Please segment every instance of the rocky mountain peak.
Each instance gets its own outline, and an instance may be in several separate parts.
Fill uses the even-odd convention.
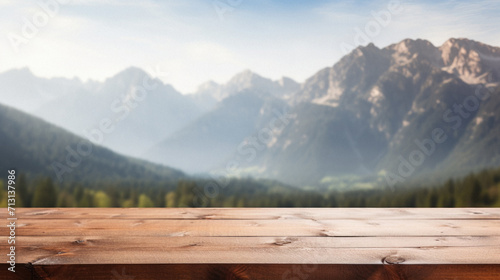
[[[208,81],[199,85],[196,91],[197,94],[201,94],[209,92],[209,91],[217,89],[220,85],[219,84],[215,82],[210,80],[211,81]]]
[[[380,49],[372,43],[367,44],[369,45],[363,46],[359,46],[355,49],[348,55],[346,56],[349,58],[353,58],[365,56],[380,52]]]
[[[398,43],[390,46],[388,48],[396,51],[400,53],[410,53],[408,54],[417,53],[421,53],[427,51],[432,51],[437,48],[430,42],[426,40],[419,39],[413,40],[415,39],[405,39]]]
[[[493,76],[494,77],[500,77],[500,48],[487,45],[473,40],[462,38],[457,39],[451,38],[444,43],[440,48],[442,60],[444,65],[443,70],[458,76],[465,82],[471,84],[484,83]]]
[[[290,78],[286,77],[283,77],[275,82],[284,89],[289,90],[297,90],[300,88],[300,84],[298,83],[294,80]]]
[[[264,78],[261,76],[247,69],[239,73],[232,78],[231,79],[228,83],[229,84],[236,84],[243,87],[250,87],[255,85],[259,83],[268,83],[272,81],[269,79]]]
[[[439,50],[430,42],[426,40],[418,39],[406,39],[396,44],[390,45],[384,49],[392,53],[392,61],[399,65],[408,63],[409,61],[417,58],[421,60],[427,60],[438,67],[442,66]]]
[[[127,88],[131,86],[131,85],[142,84],[144,78],[149,76],[149,74],[140,68],[132,66],[124,70],[119,72],[113,76],[105,80],[105,85],[111,86],[117,86],[121,88]]]

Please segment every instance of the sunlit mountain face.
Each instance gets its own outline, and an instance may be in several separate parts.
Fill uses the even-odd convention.
[[[199,96],[229,96],[208,114],[202,116],[187,128],[173,135],[152,149],[149,155],[156,154],[155,160],[176,166],[176,158],[192,151],[196,162],[191,166],[187,157],[181,167],[194,172],[216,170],[230,175],[245,174],[275,178],[291,183],[313,184],[331,176],[388,174],[397,181],[407,177],[437,170],[454,173],[499,164],[496,149],[483,141],[494,141],[496,132],[485,127],[496,127],[495,106],[499,101],[495,93],[499,80],[499,48],[466,39],[450,39],[438,48],[427,41],[408,39],[381,49],[372,44],[357,48],[331,67],[320,70],[291,93],[280,93],[275,83],[254,78],[255,74],[243,73],[231,80],[227,88],[246,88],[240,92],[221,94],[223,86],[204,87]],[[267,134],[272,118],[280,119],[280,114],[287,116],[283,124]],[[218,146],[213,154],[202,152],[211,150],[204,143],[223,143],[224,139],[231,139],[231,144]],[[248,129],[245,133],[230,134],[230,125]],[[237,163],[238,167],[229,172],[224,167],[229,163]],[[233,112],[247,112],[243,109],[255,112],[251,117]],[[226,131],[217,130],[209,124],[229,129]],[[248,98],[261,101],[251,103]],[[195,136],[194,132],[203,133]]]

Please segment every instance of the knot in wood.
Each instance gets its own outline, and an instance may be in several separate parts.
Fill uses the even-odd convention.
[[[403,257],[401,257],[396,255],[392,255],[390,256],[385,257],[382,259],[382,263],[387,264],[393,265],[394,264],[400,264],[406,261],[405,260]]]

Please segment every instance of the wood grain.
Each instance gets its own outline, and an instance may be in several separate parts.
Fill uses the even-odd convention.
[[[49,209],[26,208],[17,210],[16,247],[17,273],[7,272],[6,255],[9,249],[7,227],[0,227],[0,246],[1,254],[0,279],[291,279],[295,280],[314,279],[500,279],[500,209],[463,208],[459,209],[368,208],[223,208],[208,208],[204,209],[182,208],[161,209],[109,208],[59,208]],[[8,218],[4,210],[0,217]]]
[[[306,219],[280,220],[152,220],[76,219],[20,219],[17,224],[17,234],[27,236],[40,236],[97,235],[120,236],[125,231],[133,231],[134,236],[239,236],[328,236],[332,237],[339,236],[446,236],[480,235],[495,236],[500,235],[500,220],[399,220],[312,220]],[[0,230],[0,235],[7,235],[9,229],[5,227]]]
[[[162,208],[49,208],[45,209],[37,208],[19,208],[16,212],[17,217],[23,219],[35,218],[40,219],[137,219],[147,220],[170,219],[178,220],[182,219],[199,220],[203,219],[216,220],[271,220],[294,219],[336,220],[340,219],[359,220],[373,219],[382,220],[398,220],[421,219],[429,220],[436,219],[452,220],[459,219],[492,219],[496,220],[500,219],[500,208],[170,208],[166,209]],[[0,214],[1,219],[7,218],[8,213],[3,210]]]

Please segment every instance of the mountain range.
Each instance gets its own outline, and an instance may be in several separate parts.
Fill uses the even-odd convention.
[[[231,176],[252,176],[276,179],[294,185],[314,185],[333,177],[348,175],[363,176],[384,176],[387,182],[401,182],[412,176],[440,173],[452,176],[500,164],[499,119],[500,48],[463,38],[451,38],[439,47],[420,39],[407,39],[383,48],[370,44],[358,47],[330,67],[322,69],[300,84],[287,77],[272,81],[246,69],[222,85],[211,81],[201,85],[194,94],[181,94],[171,86],[151,77],[141,69],[132,67],[102,82],[91,81],[83,82],[77,79],[45,79],[34,76],[28,69],[13,70],[0,74],[0,87],[5,91],[0,102],[36,116],[88,139],[99,134],[102,145],[117,152],[173,167],[191,173]]]

